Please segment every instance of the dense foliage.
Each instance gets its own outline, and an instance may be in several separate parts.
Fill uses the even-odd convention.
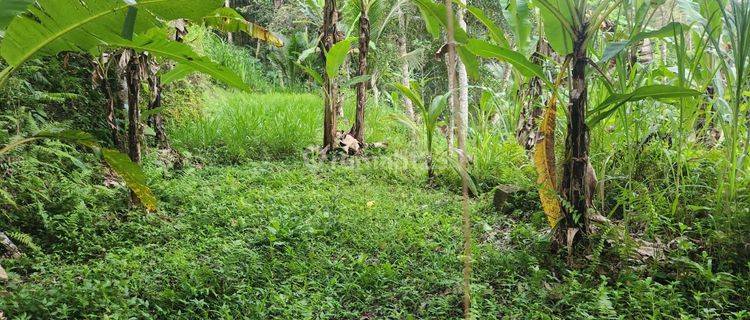
[[[462,298],[470,292],[470,316],[477,319],[750,319],[750,114],[749,101],[750,4],[741,0],[595,1],[541,0],[455,1],[450,24],[443,4],[425,0],[207,1],[192,7],[193,1],[100,1],[0,0],[0,70],[0,241],[0,319],[234,319],[455,319],[467,316]],[[473,263],[468,288],[462,275],[468,243]],[[470,220],[462,219],[462,182],[467,183]],[[22,29],[51,27],[21,42]],[[62,8],[66,4],[86,7],[77,14]],[[72,31],[51,36],[66,22]],[[327,40],[322,24],[337,30]],[[471,241],[461,224],[469,222]],[[444,38],[451,29],[454,46]],[[154,209],[143,194],[154,196]],[[456,67],[455,80],[445,73]]]

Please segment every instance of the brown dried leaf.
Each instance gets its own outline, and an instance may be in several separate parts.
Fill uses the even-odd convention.
[[[537,182],[540,186],[539,192],[542,205],[550,225],[553,229],[563,216],[561,205],[556,193],[557,187],[555,164],[554,141],[554,134],[556,122],[556,99],[554,94],[550,99],[549,104],[544,113],[542,122],[539,129],[540,139],[537,140],[534,155],[534,162],[538,177]]]

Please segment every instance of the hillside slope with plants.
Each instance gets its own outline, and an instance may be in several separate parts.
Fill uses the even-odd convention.
[[[750,107],[750,4],[742,0],[592,1],[548,0],[483,2],[415,0],[275,1],[215,0],[0,0],[0,319],[750,319]]]

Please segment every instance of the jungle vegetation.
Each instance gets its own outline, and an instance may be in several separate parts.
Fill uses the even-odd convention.
[[[744,0],[275,0],[0,0],[0,319],[749,319],[750,301],[750,2]]]

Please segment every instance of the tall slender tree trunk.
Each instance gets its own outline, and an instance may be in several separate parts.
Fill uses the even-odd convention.
[[[141,68],[140,57],[133,52],[130,61],[127,66],[126,75],[128,90],[128,153],[132,161],[136,163],[141,163],[141,137],[142,129],[140,115],[139,101],[141,77]]]
[[[463,311],[465,320],[471,319],[471,288],[470,283],[472,263],[471,244],[471,224],[470,215],[468,207],[468,176],[467,169],[468,161],[465,145],[465,135],[459,133],[458,137],[459,151],[459,160],[462,179],[462,212],[463,256],[462,288],[463,294]],[[453,11],[453,4],[451,0],[445,0],[447,21],[446,28],[447,50],[447,65],[450,90],[453,98],[451,108],[456,111],[461,101],[459,97],[460,93],[458,87],[460,79],[457,79],[456,65],[461,63],[457,57],[454,36]],[[459,132],[465,132],[466,128],[463,127],[468,123],[463,121],[459,118],[457,122]]]
[[[339,85],[335,80],[328,77],[327,73],[323,72],[324,84],[324,119],[323,148],[324,152],[332,151],[337,145],[337,110],[339,103]],[[321,53],[325,62],[325,54],[338,40],[337,30],[338,12],[336,8],[336,0],[325,0],[323,16],[322,36],[320,44],[321,48]]]
[[[140,86],[142,71],[141,59],[132,49],[130,52],[130,58],[125,71],[125,75],[127,83],[128,93],[128,130],[127,134],[128,138],[128,154],[130,158],[134,163],[139,164],[142,156],[141,151],[141,140],[142,130],[139,104]],[[135,204],[139,203],[138,198],[132,190],[130,193],[130,203]]]
[[[563,206],[565,213],[565,228],[560,228],[561,235],[570,249],[574,243],[578,241],[586,230],[586,217],[588,205],[592,190],[588,190],[586,175],[589,158],[589,152],[588,129],[585,122],[587,105],[587,82],[585,69],[588,63],[587,52],[585,44],[582,39],[586,36],[580,34],[575,42],[572,60],[572,83],[571,83],[566,146],[566,155],[563,167],[562,195],[570,206]]]
[[[398,19],[398,24],[399,28],[397,41],[398,47],[398,52],[401,59],[400,72],[401,70],[401,84],[406,87],[410,87],[410,68],[408,60],[406,57],[408,53],[406,32],[407,28],[407,19],[401,7],[398,7],[396,12]],[[407,116],[414,121],[415,115],[413,105],[411,100],[405,97],[403,99],[403,103]]]
[[[365,111],[367,99],[367,81],[362,81],[357,86],[357,105],[354,125],[351,130],[351,133],[360,144],[360,146],[364,146],[365,140],[364,134],[365,128]],[[367,73],[367,55],[369,50],[370,32],[370,22],[366,12],[362,11],[360,15],[359,24],[360,29],[359,42],[358,76],[365,76]]]
[[[116,107],[120,108],[129,117],[130,104],[129,103],[129,83],[127,75],[131,60],[133,59],[134,51],[130,50],[121,50],[118,60],[115,66],[117,82]],[[123,153],[128,153],[128,135],[127,128],[125,128],[125,136],[120,141],[121,146],[120,149]]]
[[[456,124],[455,123],[455,110],[458,103],[458,95],[456,69],[455,50],[453,56],[449,54],[445,58],[447,69],[449,74],[448,81],[448,85],[450,93],[448,111],[450,114],[448,118],[447,145],[449,154],[452,153],[454,146]],[[446,40],[450,43],[452,41]],[[450,49],[447,50],[450,52]]]
[[[466,152],[466,145],[465,147],[468,131],[469,122],[468,99],[468,77],[465,64],[462,62],[459,56],[455,56],[456,61],[458,94],[458,102],[455,107],[456,108],[454,112],[458,147],[462,151]],[[465,9],[459,8],[456,15],[460,28],[466,29],[466,24],[464,17]],[[459,0],[464,5],[466,4],[466,0]],[[455,45],[453,48],[455,54]]]

